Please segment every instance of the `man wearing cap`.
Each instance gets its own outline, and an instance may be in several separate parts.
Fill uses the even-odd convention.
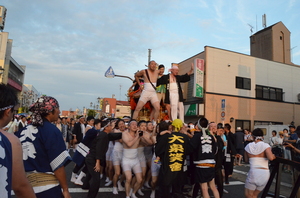
[[[184,123],[184,112],[183,99],[183,95],[180,82],[181,83],[190,81],[190,76],[193,72],[193,63],[192,66],[189,72],[183,75],[178,75],[179,70],[178,65],[173,65],[171,69],[169,71],[172,73],[163,76],[157,80],[158,84],[158,85],[165,84],[166,86],[166,91],[164,104],[170,104],[171,114],[171,120],[174,120],[178,118],[178,113],[179,115],[179,119],[183,121]]]
[[[63,197],[67,198],[71,197],[69,192],[66,178],[65,167],[72,159],[66,149],[64,141],[60,131],[52,122],[57,121],[60,113],[58,101],[54,98],[49,96],[41,96],[29,109],[32,113],[32,124],[15,133],[21,142],[23,150],[23,158],[26,174],[38,198],[44,198]]]
[[[158,116],[160,107],[158,97],[157,99],[156,90],[156,84],[159,72],[159,70],[156,70],[156,62],[152,60],[152,61],[149,62],[148,69],[142,70],[136,73],[135,76],[136,81],[142,90],[143,90],[136,107],[134,112],[132,118],[135,119],[137,118],[140,111],[147,102],[150,101],[155,111],[153,116],[154,118],[154,122],[156,123]],[[140,79],[142,76],[144,80],[144,85],[141,84]]]
[[[186,155],[189,154],[189,140],[188,136],[180,132],[183,126],[183,122],[179,119],[175,119],[172,123],[172,133],[170,134],[168,133],[157,137],[157,143],[155,147],[155,153],[157,157],[159,157],[162,164],[160,169],[158,182],[159,184],[159,197],[167,198],[171,197],[170,190],[172,186],[172,191],[173,197],[182,197],[182,191],[183,183],[185,179],[184,170],[187,168],[184,163],[186,158]],[[160,132],[168,130],[169,124],[164,121],[159,124],[159,130]]]
[[[21,198],[32,198],[36,197],[31,186],[28,181],[25,173],[22,158],[22,150],[20,142],[18,138],[13,134],[7,132],[2,129],[4,127],[11,121],[15,112],[18,108],[18,99],[16,95],[13,90],[4,84],[0,84],[0,197],[11,198],[11,190],[14,190],[16,197]]]

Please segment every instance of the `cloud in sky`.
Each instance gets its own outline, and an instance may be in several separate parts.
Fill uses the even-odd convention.
[[[97,97],[111,97],[114,93],[118,99],[126,100],[125,94],[131,85],[131,80],[120,78],[109,79],[104,77],[105,72],[111,65],[116,74],[129,76],[133,78],[134,72],[145,68],[148,60],[148,49],[152,49],[152,59],[168,67],[175,62],[180,62],[203,51],[205,45],[212,46],[248,54],[250,50],[249,41],[250,31],[248,23],[254,26],[259,23],[257,30],[261,30],[261,15],[266,13],[268,26],[282,20],[291,32],[292,46],[300,46],[299,40],[300,30],[298,23],[300,4],[293,0],[287,2],[261,1],[244,1],[240,0],[232,1],[208,1],[204,0],[178,1],[159,0],[147,1],[116,0],[112,3],[111,1],[81,0],[63,0],[44,1],[34,0],[29,1],[11,0],[3,3],[7,10],[5,31],[9,32],[9,38],[13,40],[12,57],[21,65],[26,65],[25,84],[31,84],[42,93],[57,97],[63,110],[81,108],[95,102]],[[293,61],[300,64],[300,57],[295,50]]]

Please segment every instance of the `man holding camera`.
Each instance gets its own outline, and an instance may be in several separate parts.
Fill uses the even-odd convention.
[[[128,125],[129,127],[129,131],[124,131],[122,134],[122,138],[124,149],[123,151],[122,168],[124,172],[126,178],[125,187],[126,198],[130,198],[130,192],[132,177],[132,172],[135,174],[136,178],[136,182],[133,187],[132,197],[135,197],[135,194],[139,188],[141,184],[142,180],[142,170],[138,157],[138,148],[143,132],[139,132],[138,130],[137,121],[133,120],[131,121],[130,121]]]

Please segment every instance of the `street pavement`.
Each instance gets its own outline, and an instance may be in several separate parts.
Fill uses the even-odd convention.
[[[229,185],[224,184],[224,189],[229,192],[223,194],[223,198],[239,198],[244,197],[244,184],[246,177],[246,175],[249,170],[249,164],[243,164],[240,166],[234,166],[234,172],[231,178],[229,178]],[[72,161],[70,164],[66,166],[66,171],[69,190],[71,194],[72,198],[87,198],[87,190],[82,190],[80,186],[75,185],[74,183],[70,182],[71,174],[74,164]],[[101,180],[99,192],[96,198],[125,198],[125,191],[121,192],[117,195],[112,194],[112,186],[108,187],[104,187],[105,180],[104,178]],[[287,173],[282,173],[282,177],[280,193],[281,197],[286,197],[290,194],[292,185],[291,184],[291,174]],[[138,198],[150,198],[151,189],[145,189],[141,191],[143,191],[145,195],[144,196],[140,196],[136,194]],[[269,191],[274,192],[274,183]],[[187,190],[190,186],[186,185],[185,187]],[[71,151],[71,156],[73,153]],[[188,195],[185,196],[188,197]],[[16,196],[11,196],[14,197]]]

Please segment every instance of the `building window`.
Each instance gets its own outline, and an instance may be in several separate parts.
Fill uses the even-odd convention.
[[[279,122],[267,121],[261,121],[255,120],[254,123],[254,129],[256,125],[283,125],[283,122]]]
[[[236,76],[236,88],[241,89],[251,90],[251,79],[249,78],[240,77]]]
[[[256,85],[256,98],[261,99],[271,100],[278,101],[283,101],[283,89],[279,88],[270,87],[266,86]]]
[[[249,120],[236,120],[236,125],[235,123],[236,128],[239,127],[241,127],[243,129],[247,129],[251,131],[250,127],[251,125],[251,121]]]

